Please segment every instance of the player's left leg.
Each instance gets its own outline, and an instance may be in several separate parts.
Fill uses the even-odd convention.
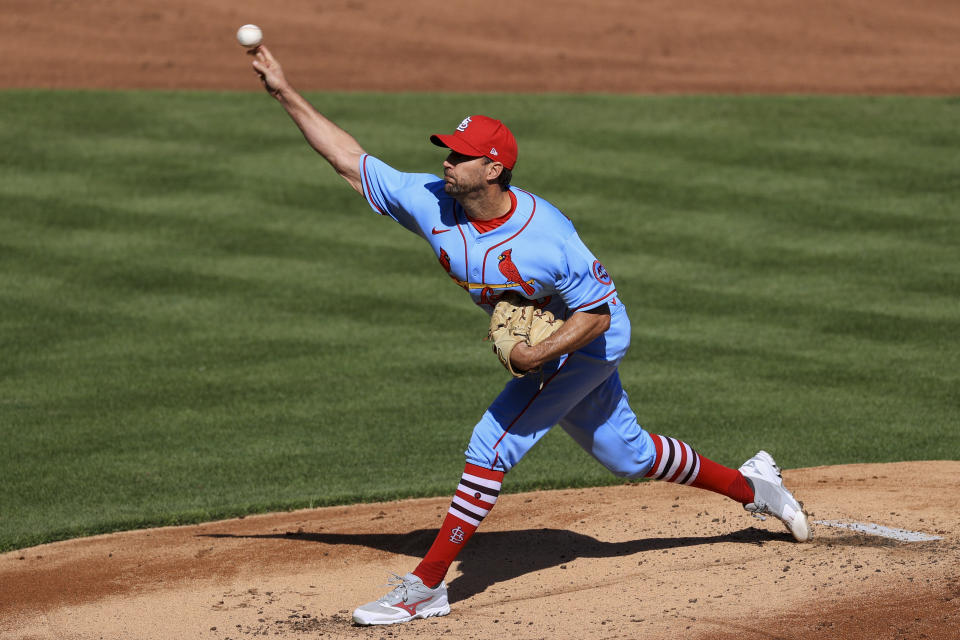
[[[476,425],[466,452],[467,462],[451,503],[432,546],[417,567],[400,579],[395,589],[382,598],[358,607],[352,617],[357,624],[389,624],[449,613],[447,590],[443,579],[452,563],[496,503],[504,475],[574,406],[616,370],[610,363],[595,367],[593,359],[577,357],[569,360],[565,358],[545,366],[542,377],[533,375],[511,380]]]
[[[470,539],[497,501],[504,476],[504,472],[466,463],[464,470],[438,534],[427,553],[412,573],[428,585],[436,585],[441,584],[451,564]]]
[[[436,585],[442,581],[453,561],[496,503],[505,473],[519,462],[525,455],[570,409],[615,371],[613,365],[593,366],[588,359],[569,357],[548,365],[541,376],[532,376],[511,380],[490,406],[474,429],[466,454],[467,462],[449,509],[433,544],[424,558],[412,573],[428,585]]]
[[[762,451],[738,469],[729,468],[699,454],[688,444],[675,438],[647,433],[639,424],[616,372],[567,414],[559,424],[576,442],[616,475],[623,477],[646,477],[713,491],[737,501],[749,511],[771,515],[783,521],[796,540],[803,541],[810,539],[809,527],[802,506],[783,485],[779,468],[768,453]]]

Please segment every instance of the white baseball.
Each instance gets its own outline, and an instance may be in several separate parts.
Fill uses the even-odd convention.
[[[257,46],[262,42],[262,31],[257,25],[251,24],[246,24],[239,28],[236,35],[239,44],[250,49]]]

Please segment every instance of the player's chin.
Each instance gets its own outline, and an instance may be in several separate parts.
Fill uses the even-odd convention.
[[[444,185],[444,190],[446,194],[455,197],[464,196],[471,193],[479,191],[481,189],[480,185],[476,185],[472,186],[457,182],[447,180]]]

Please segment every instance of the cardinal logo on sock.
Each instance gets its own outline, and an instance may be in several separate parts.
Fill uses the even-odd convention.
[[[512,249],[507,249],[498,256],[498,266],[499,270],[507,279],[507,283],[514,283],[520,285],[524,292],[529,295],[534,294],[535,290],[530,284],[525,281],[519,272],[511,257]]]

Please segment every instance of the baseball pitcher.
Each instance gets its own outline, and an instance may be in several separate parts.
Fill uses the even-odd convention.
[[[441,175],[401,172],[366,152],[356,140],[312,107],[288,82],[280,65],[264,45],[252,51],[254,69],[269,93],[282,105],[312,147],[367,201],[372,210],[424,239],[447,277],[489,315],[488,335],[492,348],[512,377],[475,426],[466,450],[466,465],[434,544],[417,567],[396,581],[389,594],[355,609],[353,620],[360,625],[391,624],[450,613],[444,577],[454,559],[497,502],[504,476],[556,424],[617,477],[646,477],[714,491],[741,503],[748,511],[779,518],[797,541],[812,537],[803,507],[783,485],[779,467],[768,453],[762,451],[735,470],[705,458],[684,441],[645,432],[631,408],[618,374],[618,365],[628,350],[631,334],[627,309],[608,270],[582,241],[571,221],[547,200],[510,184],[519,153],[515,137],[503,122],[480,114],[463,118],[451,133],[430,136],[431,143],[447,150]]]

